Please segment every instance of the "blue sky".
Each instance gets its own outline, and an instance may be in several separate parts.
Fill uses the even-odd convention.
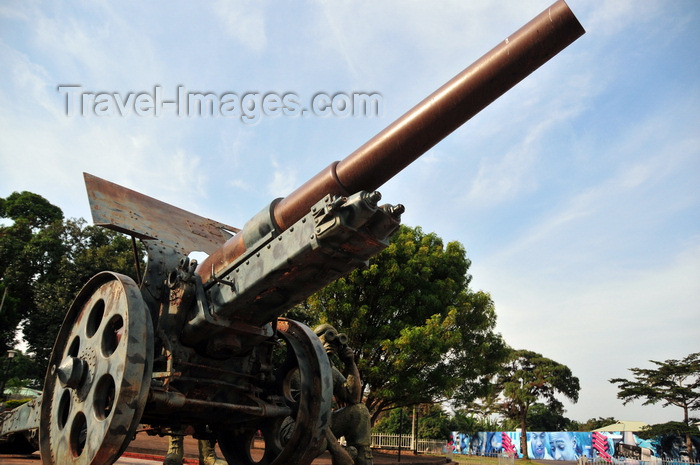
[[[237,2],[215,1],[196,5],[178,2],[2,2],[0,14],[0,197],[22,189],[41,194],[71,217],[90,218],[81,172],[88,172],[224,223],[240,226],[274,197],[284,196],[322,168],[348,154],[548,6],[550,0],[464,2]],[[680,358],[699,349],[700,312],[700,4],[694,1],[572,1],[568,2],[588,33],[381,188],[385,201],[406,204],[405,223],[463,243],[472,262],[473,288],[490,292],[496,304],[499,330],[511,347],[531,349],[569,366],[582,383],[579,403],[566,403],[568,417],[582,421],[598,416],[653,423],[681,418],[681,409],[621,404],[608,378],[628,375],[627,367],[650,366],[646,360]],[[65,114],[66,94],[58,91],[60,85],[80,85],[85,93],[153,93],[158,85],[165,99],[174,99],[179,85],[191,92],[296,94],[304,105],[317,93],[378,92],[382,97],[382,115],[372,117],[332,116],[262,117],[253,125],[234,117],[177,116],[173,110],[139,117],[133,108],[127,115]]]

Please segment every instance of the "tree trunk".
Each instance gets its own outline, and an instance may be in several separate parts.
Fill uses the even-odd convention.
[[[524,460],[529,460],[527,444],[527,435],[526,422],[527,410],[521,415],[520,421],[521,425],[521,430],[520,445]]]
[[[688,452],[690,461],[693,461],[694,454],[693,451],[693,447],[690,433],[686,433],[685,437],[686,441],[686,445]],[[690,427],[688,408],[687,406],[684,406],[684,420],[686,425]]]

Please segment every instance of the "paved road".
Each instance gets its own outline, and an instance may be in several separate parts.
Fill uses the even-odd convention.
[[[403,464],[416,465],[434,465],[446,463],[444,459],[440,460],[432,457],[424,457],[402,456],[401,462],[398,462],[395,456],[384,454],[375,454],[374,465],[399,465]],[[41,465],[41,460],[39,454],[37,453],[30,456],[24,455],[0,455],[0,465]],[[162,459],[157,460],[133,457],[128,452],[116,462],[116,465],[161,465]],[[313,461],[313,465],[331,465],[330,457],[326,456],[322,456]],[[189,459],[187,464],[197,464],[199,461]]]
[[[168,445],[168,437],[151,436],[141,433],[131,442],[126,452],[126,456],[137,457],[142,457],[145,455],[160,457],[164,456],[167,451]],[[433,465],[446,463],[445,459],[441,457],[433,457],[420,455],[416,456],[404,453],[402,455],[400,464],[421,465]],[[191,437],[185,437],[184,445],[185,451],[185,458],[190,460],[192,465],[198,465],[198,448],[197,441]],[[396,455],[375,452],[374,465],[385,465],[398,464]],[[313,465],[331,465],[330,457],[328,453],[324,453],[318,459],[314,460]],[[259,460],[262,456],[262,449],[254,449],[250,452],[254,460]],[[217,453],[219,457],[223,456],[220,451],[217,444]],[[121,460],[131,458],[123,457],[117,463],[121,465]]]
[[[168,449],[168,439],[164,437],[151,436],[141,433],[132,441],[124,454],[115,464],[120,465],[155,465],[162,464],[162,459]],[[445,458],[419,455],[403,454],[399,463],[396,455],[374,452],[374,465],[401,465],[405,464],[414,465],[434,465],[447,463]],[[0,465],[41,465],[41,460],[38,452],[31,455],[0,455]],[[185,457],[187,465],[198,465],[198,450],[197,441],[190,437],[185,437]],[[315,460],[312,465],[331,465],[331,459],[327,452]],[[254,459],[262,458],[262,450],[253,449],[252,454]],[[218,456],[222,456],[217,446]]]

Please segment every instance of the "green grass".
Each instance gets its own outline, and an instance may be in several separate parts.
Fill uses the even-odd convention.
[[[453,454],[452,459],[453,461],[461,464],[486,465],[498,465],[498,458],[488,457],[474,456]]]
[[[465,455],[453,454],[452,461],[460,464],[483,465],[498,465],[498,457],[488,457]],[[533,462],[529,460],[517,459],[514,461],[518,465],[541,465],[536,462]]]

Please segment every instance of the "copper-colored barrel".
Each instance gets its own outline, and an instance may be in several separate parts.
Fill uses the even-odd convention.
[[[274,210],[274,219],[281,230],[285,230],[305,215],[314,204],[328,194],[345,195],[362,190],[375,190],[456,129],[582,35],[585,31],[564,1],[559,0],[406,113],[343,160],[330,165],[278,203]],[[216,272],[222,269],[240,253],[242,240],[238,234],[203,262],[199,271],[205,283],[210,277],[212,269]]]

